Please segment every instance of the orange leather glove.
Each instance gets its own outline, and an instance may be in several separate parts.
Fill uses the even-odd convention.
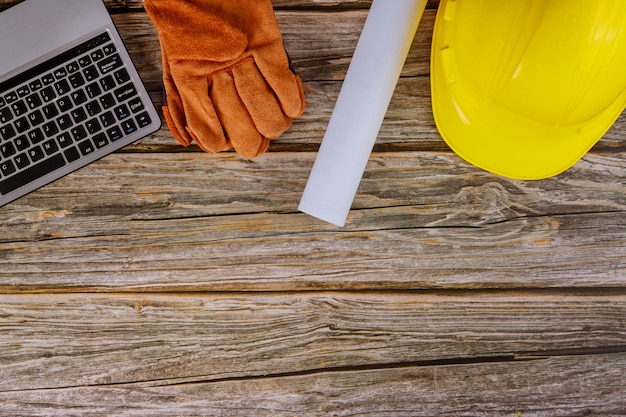
[[[300,77],[292,72],[270,0],[145,0],[143,4],[159,33],[163,58],[163,78],[167,102],[163,110],[169,129],[178,141],[186,146],[195,141],[201,149],[213,153],[234,148],[242,156],[250,158],[260,155],[268,149],[270,139],[279,137],[304,110],[305,101]]]

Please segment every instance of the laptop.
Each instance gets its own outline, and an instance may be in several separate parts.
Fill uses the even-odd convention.
[[[159,129],[161,121],[102,0],[26,0],[0,13],[0,207],[99,159]]]

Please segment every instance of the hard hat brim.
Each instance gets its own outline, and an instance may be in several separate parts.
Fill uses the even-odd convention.
[[[535,180],[547,178],[560,174],[570,168],[589,151],[606,132],[620,115],[624,107],[619,103],[584,125],[570,126],[550,126],[527,119],[494,106],[469,103],[461,98],[464,94],[455,91],[459,86],[452,86],[436,75],[433,75],[432,93],[433,113],[436,125],[443,139],[456,154],[468,162],[484,170],[509,178],[527,180]]]

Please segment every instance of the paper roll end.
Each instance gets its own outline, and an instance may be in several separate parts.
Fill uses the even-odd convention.
[[[345,225],[349,209],[348,207],[348,211],[341,211],[309,199],[303,197],[299,205],[298,210],[324,221],[328,222],[337,226],[342,227]]]

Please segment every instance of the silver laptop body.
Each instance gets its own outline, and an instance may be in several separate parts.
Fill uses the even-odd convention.
[[[40,187],[74,171],[157,130],[160,126],[160,119],[112,21],[101,0],[26,0],[0,13],[0,207]]]

